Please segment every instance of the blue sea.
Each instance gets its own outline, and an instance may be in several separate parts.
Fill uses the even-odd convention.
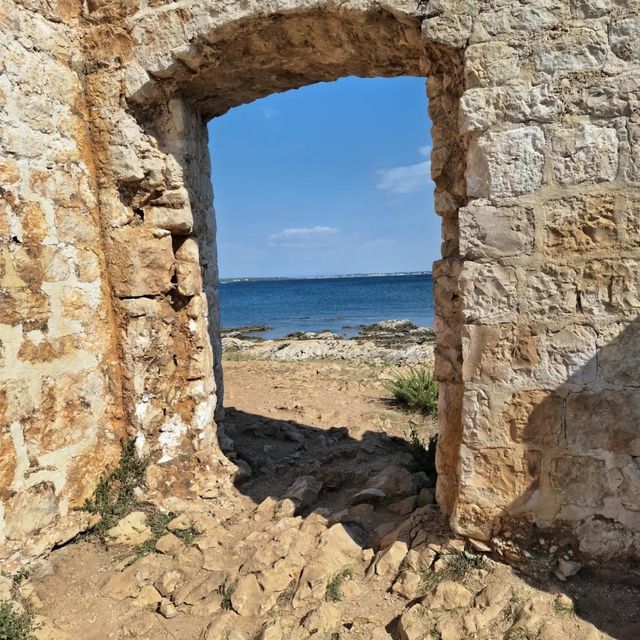
[[[258,334],[266,338],[278,338],[297,331],[319,331],[328,330],[346,337],[356,335],[361,325],[392,319],[408,319],[418,326],[432,327],[434,314],[431,274],[427,273],[364,275],[290,279],[242,279],[222,281],[220,285],[221,312],[223,329],[243,326],[266,325],[272,330]]]

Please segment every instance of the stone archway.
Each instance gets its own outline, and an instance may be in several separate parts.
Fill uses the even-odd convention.
[[[171,5],[130,17],[128,26],[136,54],[123,68],[130,110],[103,110],[94,124],[111,153],[105,152],[103,173],[110,175],[101,192],[102,201],[119,216],[106,224],[112,286],[123,332],[123,361],[126,373],[125,393],[140,450],[155,461],[163,493],[173,499],[182,492],[178,484],[211,497],[222,491],[209,471],[196,482],[194,456],[215,459],[214,465],[224,466],[213,436],[214,404],[219,405],[223,393],[220,366],[215,229],[205,122],[237,105],[274,92],[350,75],[369,76],[411,75],[428,77],[431,116],[434,124],[433,176],[438,186],[439,212],[445,219],[446,234],[454,232],[458,205],[466,203],[464,142],[457,123],[457,106],[463,86],[462,57],[453,47],[425,38],[421,30],[422,21],[416,10],[369,3],[331,7],[314,3],[295,8],[284,4],[267,12],[246,7],[212,23],[201,14],[188,15]],[[452,403],[459,381],[459,345],[441,343],[442,383]],[[157,352],[179,354],[177,359],[150,372],[149,363]],[[453,271],[458,258],[449,241],[439,270]],[[155,337],[142,351],[137,345],[147,334]],[[191,34],[187,43],[179,40],[184,29]],[[223,485],[230,469],[221,472]],[[176,277],[171,282],[171,270],[174,263]],[[113,157],[114,142],[120,151]]]
[[[348,75],[427,75],[434,144],[432,162],[437,211],[443,220],[443,260],[436,265],[437,375],[441,381],[438,501],[459,533],[486,540],[502,529],[528,534],[534,524],[554,532],[567,531],[585,554],[608,557],[639,556],[640,542],[637,409],[638,223],[640,147],[637,120],[639,31],[636,9],[616,3],[611,11],[599,3],[495,2],[482,4],[441,0],[271,0],[202,0],[191,3],[88,0],[83,12],[50,8],[42,33],[30,13],[16,6],[14,32],[31,28],[41,53],[23,52],[34,68],[65,80],[66,93],[44,82],[40,91],[52,98],[69,157],[50,146],[19,146],[9,126],[0,142],[16,158],[52,167],[57,183],[51,186],[10,162],[3,170],[13,200],[32,213],[42,204],[44,213],[25,231],[9,216],[2,294],[9,312],[0,313],[0,339],[20,368],[0,359],[1,398],[20,396],[20,384],[29,387],[29,402],[2,416],[1,445],[12,462],[3,477],[0,542],[14,552],[21,538],[64,525],[70,509],[89,495],[104,465],[113,460],[124,422],[140,453],[151,457],[150,487],[170,505],[195,494],[214,501],[225,493],[233,469],[218,450],[214,425],[221,392],[217,318],[215,234],[205,121],[239,104],[273,92]],[[9,75],[22,109],[4,108],[5,120],[41,132],[47,125],[32,112],[36,81],[20,86],[17,74]],[[82,393],[82,408],[72,409],[69,399],[47,400],[42,385],[62,374],[95,382]],[[69,278],[55,269],[52,228],[78,264]],[[70,407],[65,426],[46,418],[50,407]],[[31,525],[15,521],[26,500],[38,514]],[[91,288],[92,303],[88,308],[67,293]],[[18,61],[23,44],[15,38],[8,47]],[[60,55],[72,50],[73,37],[83,42],[83,53]],[[61,434],[83,434],[71,448]],[[95,257],[80,264],[76,249]],[[91,233],[79,234],[82,219]]]

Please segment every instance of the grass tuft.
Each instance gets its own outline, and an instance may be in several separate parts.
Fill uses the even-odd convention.
[[[221,605],[221,608],[226,611],[230,611],[232,608],[232,604],[231,599],[236,589],[236,584],[234,583],[228,587],[224,589],[223,598]]]
[[[509,633],[507,637],[508,640],[534,640],[534,633],[529,629],[525,627],[517,627],[512,629]]]
[[[32,616],[28,613],[19,613],[10,601],[0,601],[0,640],[37,640],[34,634],[35,628]]]
[[[445,556],[445,568],[436,572],[429,568],[422,571],[421,575],[423,586],[426,588],[431,589],[441,582],[446,580],[450,580],[458,582],[463,582],[471,571],[476,570],[485,569],[487,565],[483,556],[477,555],[463,551]]]
[[[326,592],[326,600],[333,602],[341,601],[343,599],[342,586],[345,580],[351,578],[353,575],[353,571],[351,568],[347,568],[337,575],[332,578],[327,585]]]
[[[385,385],[393,395],[397,403],[413,411],[419,411],[429,415],[437,415],[438,393],[438,385],[432,369],[428,367],[412,367],[406,372],[400,374]]]
[[[564,606],[558,602],[554,602],[553,608],[554,612],[558,615],[575,615],[577,614],[576,610],[575,605],[568,607]]]

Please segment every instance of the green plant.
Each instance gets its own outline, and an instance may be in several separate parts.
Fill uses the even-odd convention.
[[[172,533],[183,542],[183,544],[187,546],[191,544],[198,536],[198,532],[192,528],[181,530],[174,530]]]
[[[173,519],[174,514],[166,514],[161,512],[151,505],[144,505],[147,516],[147,524],[151,530],[152,536],[147,540],[136,547],[134,551],[137,558],[142,557],[151,553],[155,552],[155,545],[160,538],[167,533],[167,525]]]
[[[576,610],[575,605],[569,606],[565,606],[558,602],[554,602],[553,608],[555,613],[559,615],[576,615]]]
[[[21,613],[16,610],[10,601],[0,601],[0,640],[36,640],[34,634],[35,626],[32,616],[26,612]]]
[[[425,638],[431,638],[434,640],[443,640],[443,637],[441,631],[434,625],[429,631]]]
[[[230,611],[232,608],[232,604],[231,599],[236,589],[236,583],[234,583],[224,589],[223,594],[223,599],[221,604],[221,608],[226,611]]]
[[[122,455],[117,467],[102,476],[92,498],[86,500],[82,509],[91,513],[101,515],[101,519],[94,529],[94,534],[104,541],[105,532],[115,525],[120,519],[133,510],[133,505],[137,503],[134,493],[135,488],[143,484],[147,463],[136,456],[133,442],[122,447]]]
[[[427,446],[414,425],[410,432],[410,444],[411,452],[419,467],[423,471],[431,478],[437,477],[436,463],[435,465],[438,435],[430,436]]]
[[[412,367],[406,372],[400,374],[386,384],[387,389],[392,393],[397,403],[411,410],[420,411],[429,415],[437,414],[438,392],[438,385],[432,369],[428,367]]]
[[[351,568],[347,568],[332,578],[327,585],[326,592],[326,600],[336,602],[343,599],[342,589],[342,585],[345,580],[351,578],[353,575],[353,571]]]
[[[517,607],[522,601],[521,597],[517,594],[513,593],[510,598],[504,610],[504,614],[506,619],[513,623],[517,617]]]
[[[529,629],[525,627],[516,627],[511,630],[507,636],[508,640],[534,640],[534,636],[533,632]]]
[[[427,568],[421,572],[422,586],[429,589],[434,587],[442,581],[447,580],[462,582],[471,571],[486,568],[486,563],[484,557],[463,551],[445,556],[445,567],[438,571]]]
[[[31,567],[26,566],[21,568],[15,573],[10,576],[10,577],[15,585],[19,585],[26,579],[30,576],[32,570]]]

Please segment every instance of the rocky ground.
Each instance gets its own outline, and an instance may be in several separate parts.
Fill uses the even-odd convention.
[[[284,361],[292,361],[326,359],[356,360],[361,362],[418,363],[426,361],[432,357],[435,335],[431,329],[416,326],[407,320],[391,320],[360,327],[358,334],[350,338],[343,338],[331,332],[307,333],[298,332],[281,339],[264,340],[259,335],[269,328],[260,326],[229,329],[223,332],[223,346],[230,359],[262,359]]]
[[[165,519],[159,527],[145,510],[134,510],[106,534],[106,545],[91,537],[65,546],[17,577],[0,579],[0,588],[38,616],[38,640],[166,640],[474,640],[630,640],[640,638],[640,590],[612,579],[605,583],[586,567],[565,581],[560,580],[581,567],[553,548],[535,564],[550,569],[531,579],[499,560],[509,549],[507,542],[492,549],[451,536],[434,503],[434,477],[408,436],[412,429],[426,437],[436,429],[429,417],[407,414],[392,405],[383,383],[398,367],[387,364],[342,360],[291,362],[263,360],[225,361],[226,415],[221,433],[222,444],[241,470],[237,491],[224,511],[208,512],[206,506]]]

